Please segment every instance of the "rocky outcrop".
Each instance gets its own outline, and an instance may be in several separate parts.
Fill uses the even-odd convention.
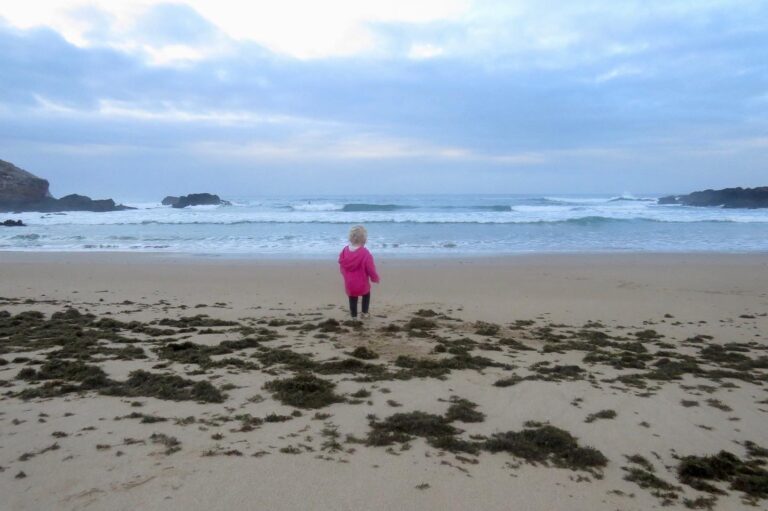
[[[184,208],[188,206],[209,205],[232,205],[229,201],[222,200],[218,195],[207,193],[197,193],[179,197],[173,196],[168,196],[163,199],[162,204],[165,205],[170,205],[174,208]]]
[[[25,212],[53,212],[76,211],[104,212],[115,211],[130,210],[135,208],[117,204],[111,199],[94,200],[86,196],[76,194],[72,194],[58,199],[49,197],[42,200],[31,202],[25,202],[15,201],[7,203],[0,203],[0,211]]]
[[[74,194],[57,199],[50,195],[48,181],[38,177],[8,162],[0,160],[0,211],[22,212],[27,211],[50,212],[73,211],[83,211],[102,212],[135,209],[127,206],[116,204],[112,199],[94,200],[86,196]]]
[[[0,226],[11,227],[19,226],[20,227],[27,226],[20,220],[15,220],[9,219],[0,223]]]
[[[677,204],[689,206],[733,208],[768,208],[768,187],[744,188],[728,188],[720,190],[707,190],[694,192],[688,195],[670,196],[660,198],[658,204]]]
[[[0,204],[19,202],[37,202],[51,197],[49,191],[49,184],[47,180],[39,178],[28,172],[15,166],[12,163],[0,160]]]

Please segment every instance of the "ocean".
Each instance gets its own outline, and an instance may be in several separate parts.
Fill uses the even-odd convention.
[[[637,252],[768,252],[768,210],[748,210],[658,205],[655,197],[559,195],[395,195],[387,196],[327,196],[230,198],[232,206],[202,206],[177,210],[154,202],[125,202],[137,210],[105,213],[80,212],[4,214],[3,218],[23,219],[28,228],[0,228],[0,251],[96,251],[151,252],[220,256],[325,258],[335,256],[344,245],[349,227],[360,222],[369,229],[369,246],[377,255],[415,257],[487,256],[534,253]]]

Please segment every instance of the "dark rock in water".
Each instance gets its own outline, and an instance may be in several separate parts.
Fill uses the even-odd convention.
[[[40,178],[8,162],[0,160],[0,211],[24,212],[28,211],[49,212],[72,211],[89,211],[98,212],[126,210],[135,208],[115,204],[113,199],[93,200],[85,196],[74,194],[57,199],[50,195],[48,181]]]
[[[618,197],[610,199],[608,202],[651,202],[655,199],[649,198],[639,198],[625,197],[621,196],[623,197]]]
[[[8,219],[1,223],[0,224],[0,225],[8,227],[19,226],[27,226],[20,220],[14,220]]]
[[[98,212],[123,210],[128,209],[136,209],[120,205],[116,205],[112,199],[95,200],[83,195],[72,194],[58,199],[58,206],[65,210],[90,211]]]
[[[0,211],[7,208],[15,212],[26,212],[30,211],[43,212],[82,211],[101,212],[130,210],[135,208],[117,204],[111,199],[95,200],[83,195],[73,194],[57,199],[50,197],[39,201],[22,203],[16,202],[0,204]]]
[[[206,193],[196,193],[178,197],[175,203],[170,204],[175,208],[183,208],[188,206],[207,205],[231,205],[231,203],[223,200],[217,195]],[[170,196],[163,200],[164,204],[167,199],[173,199],[176,197]]]
[[[161,204],[166,206],[171,205],[169,206],[174,206],[179,201],[179,197],[177,196],[167,196],[162,200]]]
[[[702,191],[698,191],[687,195],[673,196],[667,196],[659,199],[658,204],[677,204],[689,206],[734,208],[768,208],[768,186],[764,187],[748,188],[728,188],[720,190],[714,190],[710,189]]]

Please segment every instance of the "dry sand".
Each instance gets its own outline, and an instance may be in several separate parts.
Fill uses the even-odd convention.
[[[679,482],[676,470],[682,456],[714,454],[723,448],[746,460],[745,440],[768,448],[766,370],[759,362],[768,349],[768,255],[552,255],[491,259],[383,260],[378,263],[383,282],[373,290],[372,318],[362,325],[314,327],[327,319],[346,320],[345,299],[335,262],[254,260],[122,254],[44,254],[0,253],[0,312],[42,311],[46,318],[70,306],[97,316],[78,327],[91,332],[99,317],[140,324],[201,314],[238,324],[152,337],[135,329],[114,331],[137,342],[102,341],[98,352],[79,352],[87,364],[101,367],[112,381],[124,382],[135,369],[211,383],[228,394],[222,403],[102,395],[94,391],[23,400],[16,394],[47,384],[16,378],[22,368],[41,368],[40,362],[66,359],[57,350],[78,338],[70,330],[55,346],[27,351],[24,331],[11,338],[0,330],[0,391],[0,508],[18,510],[61,509],[393,509],[483,509],[570,510],[680,508],[711,495]],[[276,399],[263,384],[299,373],[292,367],[252,357],[285,348],[311,357],[312,363],[349,360],[351,350],[363,346],[376,352],[389,377],[337,372],[316,364],[310,369],[348,401],[301,411]],[[474,402],[485,417],[481,422],[451,422],[464,432],[454,436],[481,448],[477,454],[451,452],[431,446],[423,436],[385,446],[365,445],[372,413],[379,423],[393,414],[421,411],[443,417],[454,396]],[[606,466],[583,470],[556,467],[556,462],[532,464],[508,452],[487,452],[484,441],[496,433],[523,430],[527,421],[548,423],[572,434],[581,446],[593,446],[607,458]],[[156,350],[174,340],[209,346],[261,335],[259,344],[210,357],[215,361],[231,357],[249,365],[202,366],[164,359]],[[654,474],[675,488],[658,491],[624,479],[634,465],[624,456],[642,454],[653,466]],[[442,378],[408,372],[413,361],[469,360],[492,367],[451,368]],[[752,509],[768,500],[751,500],[725,482],[713,483],[728,494],[717,496],[714,509]],[[671,379],[614,379],[664,368],[664,362],[698,364],[699,372],[683,370]],[[435,328],[407,330],[407,324],[422,309],[435,311]],[[703,357],[707,347],[728,344],[732,357]],[[153,441],[153,433],[178,439],[180,451]],[[603,410],[615,410],[615,418],[584,422],[588,415]],[[142,349],[147,358],[117,355],[126,346]],[[149,423],[126,417],[133,412],[169,420]],[[504,388],[493,384],[513,374],[523,380]],[[271,413],[284,416],[284,422],[259,422]],[[363,387],[372,395],[356,399],[349,396]],[[731,371],[726,377],[714,378],[716,371]],[[0,318],[7,329],[13,318]]]

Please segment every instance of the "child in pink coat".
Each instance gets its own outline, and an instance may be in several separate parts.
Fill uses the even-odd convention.
[[[348,296],[351,315],[353,319],[357,317],[357,307],[358,297],[362,297],[362,317],[366,319],[370,316],[368,312],[370,301],[370,281],[377,283],[381,280],[377,273],[372,254],[364,247],[367,240],[367,231],[361,224],[352,228],[349,233],[349,245],[342,250],[338,259],[341,273],[344,277],[345,289]]]

